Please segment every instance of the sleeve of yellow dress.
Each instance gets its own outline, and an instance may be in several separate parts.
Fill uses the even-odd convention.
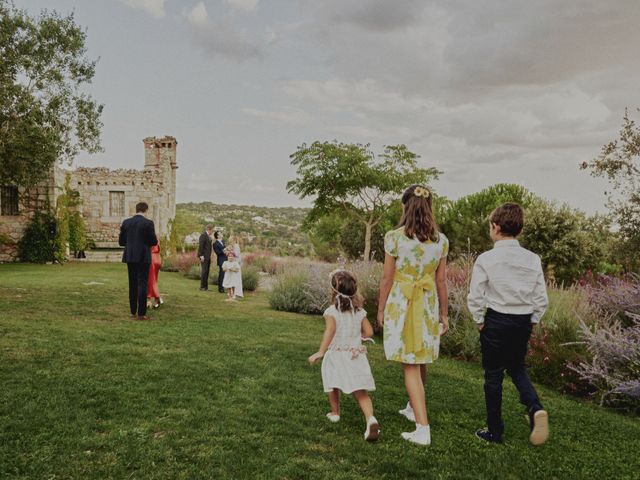
[[[440,233],[440,234],[442,237],[443,245],[443,249],[442,253],[441,258],[444,258],[448,256],[449,248],[449,243],[448,239],[444,234]]]
[[[396,236],[395,231],[390,231],[385,234],[384,243],[384,249],[386,253],[393,257],[397,257],[398,255],[397,234]]]

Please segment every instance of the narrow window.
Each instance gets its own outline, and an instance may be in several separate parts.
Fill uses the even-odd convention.
[[[122,217],[125,216],[125,193],[121,191],[109,191],[110,211],[110,216]]]
[[[0,194],[0,201],[1,215],[10,216],[14,216],[19,215],[18,194],[18,188],[15,186],[2,186]]]

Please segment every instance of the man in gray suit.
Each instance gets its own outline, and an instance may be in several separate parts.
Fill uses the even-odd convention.
[[[211,235],[213,231],[213,225],[209,224],[199,238],[199,245],[197,254],[200,260],[201,266],[201,280],[200,291],[208,291],[208,282],[210,269],[212,250],[212,242]]]

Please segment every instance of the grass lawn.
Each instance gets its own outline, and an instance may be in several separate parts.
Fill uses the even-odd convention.
[[[513,386],[505,381],[506,444],[486,446],[472,435],[485,422],[481,368],[445,358],[431,367],[427,390],[433,441],[429,448],[407,444],[399,436],[412,425],[396,413],[406,402],[400,367],[385,360],[380,342],[368,349],[378,389],[372,397],[382,431],[380,442],[368,445],[362,438],[364,422],[353,398],[345,398],[340,424],[330,424],[323,415],[329,410],[321,385],[320,366],[308,367],[306,357],[317,349],[323,329],[322,318],[270,311],[265,294],[250,295],[240,304],[228,305],[220,294],[199,292],[198,283],[176,274],[160,273],[160,284],[166,303],[160,311],[152,311],[153,322],[138,322],[129,320],[125,266],[120,264],[69,264],[64,266],[0,265],[0,478],[58,479],[125,478],[164,479],[325,478],[338,479],[391,478],[609,479],[640,478],[640,420],[598,408],[540,388],[542,399],[550,413],[552,436],[547,444],[536,449],[528,443],[528,431]]]

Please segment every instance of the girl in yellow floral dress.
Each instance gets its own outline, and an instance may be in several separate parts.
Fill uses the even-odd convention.
[[[440,335],[448,331],[446,272],[446,258],[448,251],[448,241],[444,234],[438,232],[432,208],[432,195],[426,187],[415,185],[408,188],[402,196],[403,214],[399,229],[388,232],[385,236],[385,262],[380,288],[378,323],[384,327],[384,346],[386,359],[402,363],[406,388],[409,396],[409,405],[399,412],[416,423],[416,431],[402,433],[403,439],[423,445],[430,445],[431,437],[425,401],[424,382],[426,378],[426,364],[434,362],[439,354]]]

